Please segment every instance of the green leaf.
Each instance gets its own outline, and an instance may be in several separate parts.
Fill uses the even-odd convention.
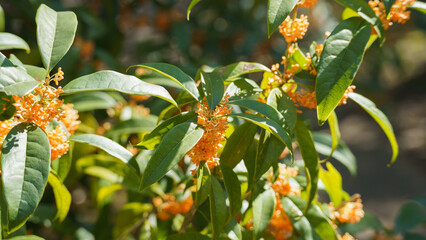
[[[197,206],[201,206],[205,201],[207,199],[211,192],[211,177],[210,172],[207,166],[204,164],[203,166],[198,169],[200,169],[197,177],[196,192],[196,200],[195,202]]]
[[[327,170],[320,168],[319,175],[319,177],[324,184],[331,201],[332,203],[333,201],[334,206],[339,206],[341,203],[343,199],[342,178],[340,174],[334,167],[330,162],[326,162]]]
[[[313,230],[306,216],[304,216],[302,211],[295,203],[288,198],[286,197],[282,197],[281,200],[282,205],[284,210],[289,217],[292,223],[294,228],[302,235],[303,239],[308,240],[313,240]]]
[[[415,2],[411,5],[407,7],[414,9],[423,13],[424,14],[426,14],[426,3],[418,1]]]
[[[272,34],[286,18],[289,15],[296,5],[298,1],[296,0],[268,0],[267,18],[268,30],[268,36],[269,38]]]
[[[229,95],[229,101],[231,101],[241,99],[255,95],[261,93],[263,90],[259,87],[255,81],[248,79],[243,78],[234,81],[228,86],[226,90],[225,95]]]
[[[383,0],[385,6],[385,10],[387,15],[389,14],[392,6],[395,2],[395,0]]]
[[[234,216],[238,213],[239,213],[242,205],[241,196],[241,186],[240,181],[239,181],[237,176],[231,168],[225,165],[220,165],[220,167],[222,171],[224,183],[229,200],[229,218],[235,217]]]
[[[398,144],[391,125],[389,121],[383,112],[380,111],[373,102],[361,95],[356,93],[351,93],[347,96],[358,104],[373,117],[373,119],[377,122],[384,132],[388,138],[390,142],[393,152],[391,162],[390,164],[394,163],[398,155],[399,150],[398,149]]]
[[[277,138],[267,131],[264,135],[264,138],[260,151],[259,151],[256,159],[254,177],[250,184],[255,183],[270,169],[270,167],[278,163],[278,160],[285,148],[285,145]]]
[[[53,68],[64,56],[72,45],[77,28],[77,18],[75,14],[69,11],[61,12],[57,12],[42,3],[37,11],[36,17],[37,29],[37,40],[43,64],[49,73]]]
[[[218,239],[218,237],[223,231],[223,227],[226,223],[228,218],[228,213],[226,203],[226,199],[224,191],[221,184],[219,182],[216,177],[212,176],[211,179],[212,180],[211,185],[211,190],[209,198],[210,200],[210,212],[212,227],[213,227],[212,234],[212,239]]]
[[[0,52],[0,67],[16,67],[7,57]]]
[[[237,221],[236,222],[235,218],[232,218],[229,222],[224,228],[224,229],[228,236],[231,240],[242,240],[242,236],[241,227]]]
[[[293,102],[289,96],[280,89],[278,88],[274,88],[269,94],[267,101],[267,104],[279,111],[283,117],[279,123],[286,124],[292,132],[293,128],[294,129],[297,117],[297,114],[296,109]]]
[[[411,229],[412,229],[421,224],[425,224],[426,222],[426,207],[421,204],[415,201],[409,201],[403,205],[400,209],[395,219],[395,225],[394,232],[399,233],[403,233]]]
[[[189,22],[190,14],[190,13],[192,9],[197,3],[201,1],[202,0],[192,0],[189,5],[187,9],[187,19]]]
[[[381,44],[382,46],[385,40],[385,31],[382,23],[380,19],[375,13],[371,7],[370,7],[366,1],[362,0],[336,0],[336,1],[344,6],[349,8],[356,12],[362,18],[373,26],[381,40]]]
[[[195,81],[189,76],[181,70],[175,66],[169,64],[163,63],[146,63],[144,64],[134,65],[130,67],[141,67],[149,69],[159,73],[172,80],[178,84],[191,95],[194,99],[198,100],[200,99],[200,95],[197,88]]]
[[[8,222],[7,226],[8,232],[12,232],[20,228],[34,212],[43,194],[48,179],[50,162],[50,146],[48,138],[45,132],[33,123],[21,123],[13,128],[7,135],[2,147],[1,154],[1,160],[3,188],[3,192],[7,205],[7,212]]]
[[[333,154],[339,144],[340,138],[341,137],[338,122],[337,116],[333,110],[328,119],[328,122],[332,139],[331,148],[331,153],[330,153],[328,158],[330,158]],[[336,204],[335,206],[337,206]]]
[[[143,214],[146,212],[151,211],[153,205],[149,204],[136,202],[132,202],[124,205],[116,215],[114,219],[114,224],[113,235],[114,239],[128,239],[124,237],[129,235],[134,228],[134,227],[138,225],[143,217]]]
[[[23,236],[18,236],[11,238],[7,238],[10,240],[43,240],[45,239],[35,235],[25,235]]]
[[[192,149],[203,135],[204,131],[202,128],[198,128],[196,124],[190,122],[186,122],[178,125],[168,132],[149,161],[143,174],[140,186],[140,190],[142,190],[159,180],[182,159],[188,151]]]
[[[207,102],[210,110],[212,112],[222,99],[224,94],[224,83],[223,79],[219,73],[214,71],[215,72],[201,72],[201,78],[202,88],[206,97]]]
[[[163,99],[171,103],[175,106],[178,107],[177,103],[173,99],[166,89],[160,86],[155,85],[147,83],[133,76],[127,75],[112,71],[100,71],[95,73],[80,77],[72,81],[66,85],[63,89],[64,91],[63,95],[83,92],[96,91],[116,91],[129,94],[136,95],[152,95]]]
[[[240,76],[251,73],[258,72],[271,72],[271,70],[267,67],[261,64],[252,62],[239,62],[215,69],[214,72],[218,72],[220,74],[224,81],[233,81],[237,80]]]
[[[29,75],[35,79],[39,80],[43,80],[46,78],[47,72],[44,68],[34,66],[30,65],[23,64],[14,54],[10,54],[9,60],[15,65],[16,65],[23,68],[22,69],[26,71]]]
[[[232,134],[227,140],[226,144],[220,156],[220,161],[221,165],[226,165],[232,169],[239,163],[251,145],[252,142],[257,131],[257,126],[250,122],[246,122],[236,128]]]
[[[333,31],[326,41],[320,61],[315,89],[316,89],[317,111],[319,124],[322,125],[327,119],[331,113],[341,100],[346,90],[350,85],[361,63],[365,50],[366,45],[370,36],[371,29],[368,23],[360,18],[351,18],[341,22]]]
[[[290,136],[279,124],[274,121],[255,115],[242,113],[237,113],[235,114],[229,114],[228,117],[237,117],[251,122],[261,127],[270,132],[275,136],[288,147],[293,157],[292,140]]]
[[[59,222],[63,222],[65,219],[69,211],[71,204],[71,195],[70,193],[57,174],[52,169],[49,174],[48,181],[52,188],[54,193],[57,208],[57,212],[55,218],[59,220]]]
[[[156,116],[152,115],[148,115],[148,116],[138,119],[131,119],[119,122],[110,129],[106,134],[106,136],[114,138],[123,134],[142,133],[146,133],[151,131],[155,128],[156,124]]]
[[[73,104],[73,108],[79,112],[90,111],[98,109],[106,109],[115,107],[117,105],[117,101],[109,94],[104,92],[84,92],[76,94],[67,97],[65,102],[71,103]]]
[[[19,49],[24,49],[28,54],[30,51],[30,49],[27,43],[21,38],[20,37],[10,33],[0,32],[0,50]]]
[[[180,233],[172,235],[167,237],[167,240],[189,240],[187,239],[194,240],[210,240],[211,238],[207,236],[197,232],[188,232],[184,233]]]
[[[16,111],[16,109],[14,105],[13,106],[14,100],[12,96],[9,96],[2,92],[0,92],[0,121],[4,121],[9,119],[13,117]]]
[[[272,217],[275,210],[276,201],[274,192],[270,187],[268,189],[261,193],[254,199],[253,204],[253,230],[255,238],[257,239],[261,233],[265,230],[269,223]]]
[[[332,155],[333,158],[337,160],[341,163],[348,169],[352,176],[355,176],[357,171],[357,163],[354,155],[341,139],[335,151]],[[315,142],[315,147],[318,152],[326,156],[329,156],[332,150],[331,149],[332,137],[326,133],[318,132],[312,132],[312,135]]]
[[[177,115],[163,122],[159,125],[150,133],[144,137],[143,141],[136,145],[138,147],[151,150],[155,148],[161,141],[166,133],[168,132],[174,127],[179,124],[195,118],[198,115],[193,111],[187,111],[189,112],[184,112]]]
[[[305,165],[305,169],[307,181],[307,204],[305,209],[305,213],[308,209],[315,197],[318,185],[319,163],[319,158],[317,152],[315,148],[313,139],[310,131],[305,125],[301,119],[297,119],[294,133],[299,144],[299,148],[303,158]]]
[[[24,71],[17,67],[0,67],[0,91],[4,92],[8,95],[12,95],[23,96],[29,93],[39,85],[39,82],[34,79]],[[7,64],[6,60],[2,62]]]
[[[133,154],[123,147],[117,143],[105,137],[93,134],[78,134],[80,135],[75,135],[70,138],[70,141],[85,143],[89,144],[89,145],[97,147],[103,150],[109,154],[119,159],[130,167],[139,175],[139,171],[136,162],[135,162]]]
[[[4,11],[2,7],[1,6],[0,4],[0,32],[3,32],[5,29],[5,20]]]

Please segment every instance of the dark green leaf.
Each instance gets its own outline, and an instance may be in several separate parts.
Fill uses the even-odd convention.
[[[144,137],[143,141],[136,145],[138,147],[151,150],[155,148],[161,141],[166,133],[168,132],[174,127],[179,124],[187,121],[196,117],[196,115],[195,111],[190,111],[188,112],[184,112],[177,115],[171,118],[166,120],[159,125],[150,133]]]
[[[149,69],[159,73],[163,75],[172,80],[184,88],[194,99],[199,100],[200,96],[195,81],[189,76],[181,70],[175,66],[169,64],[163,63],[144,63],[146,64],[142,64],[131,66],[132,67],[141,67]]]
[[[192,149],[203,135],[204,131],[202,128],[198,128],[196,124],[187,122],[178,125],[168,132],[160,144],[150,160],[143,174],[140,189],[142,190],[159,180],[182,159],[188,151]]]
[[[242,78],[232,82],[227,88],[225,94],[225,95],[229,95],[229,101],[231,101],[241,99],[255,95],[260,93],[263,91],[257,84],[257,83],[252,80],[243,78]]]
[[[231,168],[234,168],[241,160],[251,145],[252,142],[257,131],[257,126],[249,122],[246,122],[236,128],[232,134],[227,140],[226,144],[220,156],[220,163],[226,165]]]
[[[270,132],[275,136],[288,147],[290,151],[293,156],[292,141],[290,135],[277,123],[274,121],[255,115],[242,113],[237,113],[239,114],[230,114],[227,116],[232,117],[236,117],[244,119],[253,123],[261,127]]]
[[[64,92],[63,95],[82,92],[97,91],[116,91],[129,94],[136,95],[152,95],[163,99],[169,102],[178,107],[177,103],[174,100],[164,87],[155,85],[147,83],[133,76],[127,75],[112,71],[101,71],[81,77],[74,80],[69,83],[63,88]]]
[[[371,31],[369,24],[360,18],[355,17],[343,21],[336,27],[326,41],[320,61],[315,89],[316,93],[318,119],[320,126],[324,123],[342,98],[346,90],[350,85],[361,63]]]
[[[30,49],[27,43],[21,38],[13,34],[9,33],[0,32],[0,50],[19,49],[23,49],[27,51],[28,54],[30,51]]]
[[[226,203],[226,199],[224,191],[222,186],[216,178],[217,177],[211,176],[211,190],[209,198],[210,200],[210,211],[212,227],[213,227],[212,234],[212,239],[217,239],[219,235],[223,232],[223,227],[226,223],[228,218],[228,213]]]
[[[196,192],[196,200],[195,202],[197,206],[201,206],[205,201],[207,199],[211,192],[211,177],[210,172],[207,166],[204,164],[200,169],[197,177]]]
[[[66,54],[73,42],[77,27],[77,18],[75,14],[69,11],[63,12],[57,12],[43,4],[41,4],[37,11],[36,17],[37,29],[37,40],[42,60],[47,71],[50,72],[53,68],[62,58]]]
[[[339,227],[343,232],[347,232],[352,235],[354,235],[357,233],[362,232],[368,229],[373,229],[377,232],[379,232],[384,229],[384,228],[380,221],[377,217],[372,214],[368,212],[365,212],[364,217],[357,223],[346,223],[339,226]]]
[[[228,236],[231,240],[242,240],[242,236],[241,227],[237,221],[236,222],[235,218],[232,218],[229,222],[224,228],[224,229]]]
[[[2,147],[1,154],[2,177],[4,196],[7,204],[8,232],[13,232],[21,227],[35,210],[43,194],[48,179],[50,162],[50,146],[48,138],[45,132],[37,126],[31,123],[21,123],[13,128],[7,135]]]
[[[279,111],[283,117],[278,123],[284,124],[288,126],[291,131],[294,129],[297,117],[297,114],[296,109],[293,102],[289,96],[280,89],[278,88],[274,88],[269,94],[267,101],[267,104]]]
[[[136,202],[132,202],[124,205],[116,215],[114,221],[114,226],[113,233],[114,239],[128,239],[124,237],[129,235],[135,226],[139,224],[145,212],[151,211],[152,208],[152,204],[147,204]]]
[[[392,6],[395,2],[395,0],[383,0],[385,7],[385,11],[387,16],[389,14]]]
[[[192,9],[197,3],[201,1],[202,0],[192,0],[190,3],[190,4],[187,9],[187,19],[189,22],[190,13]]]
[[[263,232],[268,225],[272,217],[275,210],[276,200],[274,191],[270,188],[261,193],[254,199],[253,204],[253,231],[256,238]]]
[[[254,175],[254,179],[252,179],[251,183],[255,183],[269,170],[271,166],[276,165],[280,156],[285,149],[285,145],[277,138],[270,133],[266,131],[264,138],[260,151],[258,153],[256,160],[256,166]]]
[[[222,100],[224,93],[224,83],[223,79],[219,73],[214,71],[215,72],[201,72],[201,80],[203,91],[207,101],[210,111],[214,110],[217,104]]]
[[[250,73],[257,72],[270,72],[271,70],[262,64],[250,62],[239,62],[215,69],[214,71],[219,73],[224,81],[233,81],[237,80],[240,76]]]
[[[410,202],[405,203],[400,209],[395,219],[395,225],[394,232],[399,233],[403,233],[421,224],[425,224],[426,222],[426,207],[417,202],[413,201],[408,201]]]
[[[242,205],[241,196],[241,186],[240,181],[239,181],[237,176],[231,168],[225,165],[220,165],[222,171],[224,183],[229,200],[229,214],[230,212],[229,218],[235,217],[234,216],[238,213],[239,213]]]
[[[390,142],[393,152],[391,162],[391,164],[395,161],[398,155],[399,150],[398,148],[398,144],[395,137],[392,126],[387,118],[384,113],[380,111],[373,102],[361,95],[356,93],[350,93],[349,98],[353,100],[358,104],[373,117],[373,119],[377,122],[384,132],[388,138]]]
[[[314,144],[312,136],[310,131],[305,125],[301,119],[297,119],[294,133],[299,144],[299,148],[305,163],[305,169],[307,181],[307,192],[308,196],[307,197],[308,201],[306,206],[305,211],[308,210],[311,203],[315,197],[318,185],[319,163],[319,158],[316,150]]]
[[[4,121],[9,119],[13,117],[16,111],[16,109],[14,105],[13,106],[14,100],[12,96],[9,96],[2,92],[0,92],[0,121]]]
[[[168,237],[167,236],[167,240],[203,240],[210,240],[211,238],[207,236],[197,232],[187,232],[185,233],[181,233],[172,235]]]
[[[268,36],[270,37],[272,34],[286,18],[294,8],[296,5],[298,1],[296,0],[268,0],[267,20],[268,26]]]
[[[52,188],[54,193],[56,205],[57,207],[57,213],[55,217],[55,219],[59,219],[59,222],[63,222],[65,219],[69,211],[71,203],[71,194],[62,182],[58,175],[52,169],[49,174],[48,181]]]

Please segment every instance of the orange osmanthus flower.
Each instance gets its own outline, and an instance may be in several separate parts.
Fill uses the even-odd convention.
[[[228,96],[225,96],[223,100],[217,105],[215,109],[211,112],[205,98],[203,100],[203,104],[198,103],[198,110],[196,111],[198,114],[198,123],[205,129],[204,133],[202,137],[194,147],[188,152],[188,156],[190,157],[192,162],[197,166],[204,161],[210,169],[212,169],[217,166],[219,158],[219,154],[216,152],[222,147],[221,142],[225,141],[225,134],[227,127],[227,119],[226,115],[231,113],[231,108],[229,108],[227,102]]]
[[[291,238],[293,234],[293,227],[290,220],[288,216],[284,210],[279,196],[277,194],[276,196],[276,200],[277,202],[274,213],[267,228],[274,237],[278,240],[283,240]]]
[[[288,44],[295,42],[299,39],[302,39],[306,32],[309,25],[308,21],[307,16],[301,14],[300,18],[293,19],[288,16],[287,17],[284,21],[279,27],[279,32],[283,35],[285,39]]]
[[[153,199],[153,203],[154,205],[157,209],[157,215],[159,219],[163,220],[167,220],[171,218],[173,216],[179,214],[184,214],[188,213],[193,203],[192,195],[189,195],[186,199],[181,202],[176,201],[176,197],[169,193],[166,194],[162,196],[158,196]]]
[[[279,174],[275,182],[272,183],[272,188],[275,192],[277,194],[281,196],[284,196],[290,194],[295,195],[299,195],[300,193],[300,188],[297,186],[292,186],[289,180],[290,177],[294,177],[297,176],[298,172],[298,168],[296,167],[289,167],[284,164],[280,163],[279,164]],[[273,177],[269,176],[268,180],[271,181]]]
[[[298,7],[309,8],[313,8],[314,6],[318,1],[319,0],[302,0],[300,1],[299,1],[297,5]]]
[[[355,198],[357,199],[350,201],[344,203],[336,209],[331,205],[329,205],[329,207],[332,213],[332,217],[333,219],[337,219],[340,223],[356,223],[360,221],[364,216],[363,205],[361,199],[358,197]]]
[[[409,20],[410,18],[410,11],[407,11],[407,6],[409,6],[413,4],[416,0],[396,0],[394,4],[392,6],[389,13],[388,17],[385,10],[385,6],[383,2],[378,0],[370,0],[368,3],[375,13],[380,19],[382,22],[385,29],[388,29],[390,25],[391,26],[393,22],[401,23],[402,24]]]

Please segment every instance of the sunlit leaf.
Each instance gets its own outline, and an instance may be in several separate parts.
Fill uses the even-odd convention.
[[[284,210],[289,217],[292,223],[294,228],[302,235],[303,239],[308,240],[313,240],[313,230],[307,218],[303,214],[302,210],[288,198],[286,197],[282,197],[281,200],[282,205]]]
[[[28,54],[30,51],[30,49],[27,43],[21,38],[20,37],[10,33],[0,32],[0,50],[19,49],[23,49],[27,51]]]
[[[268,0],[267,18],[268,28],[268,36],[270,37],[272,34],[286,18],[294,8],[296,5],[298,1],[296,0]]]
[[[187,19],[189,22],[190,14],[192,9],[197,3],[201,1],[202,0],[192,0],[189,5],[187,9]]]
[[[72,11],[61,12],[57,12],[43,4],[41,4],[37,11],[36,17],[37,29],[37,40],[43,64],[49,73],[53,68],[62,58],[70,48],[73,42],[77,27],[77,17]]]
[[[271,218],[275,210],[276,201],[274,192],[270,187],[268,189],[261,193],[254,199],[253,204],[253,231],[256,238],[263,232],[268,225]]]
[[[331,201],[334,205],[335,206],[339,206],[343,199],[342,178],[340,174],[329,161],[326,164],[327,170],[320,168],[319,175],[319,177],[324,184],[325,188],[326,189]]]
[[[204,164],[203,166],[198,169],[200,169],[198,173],[197,179],[196,192],[196,200],[195,202],[197,206],[199,206],[204,203],[207,199],[211,192],[211,177],[210,172],[207,166]]]
[[[39,85],[39,82],[34,79],[23,70],[17,67],[13,67],[9,66],[8,61],[4,60],[2,64],[6,64],[6,66],[0,67],[0,91],[4,92],[8,95],[12,95],[23,96],[30,92]]]
[[[4,198],[7,204],[7,213],[8,221],[7,226],[8,232],[13,232],[21,227],[35,210],[43,194],[48,179],[50,162],[50,146],[48,138],[45,132],[37,126],[31,123],[21,123],[13,128],[7,135],[2,147],[1,154],[2,177]]]
[[[330,158],[333,154],[337,147],[338,147],[340,139],[340,130],[339,128],[337,116],[335,112],[333,110],[328,119],[328,122],[332,139],[331,148],[331,153],[330,153],[328,158]]]
[[[395,161],[398,155],[399,149],[398,144],[395,137],[392,126],[387,118],[384,113],[380,111],[373,102],[361,95],[356,93],[350,93],[349,98],[353,100],[358,104],[373,117],[373,119],[377,122],[384,132],[388,138],[390,142],[392,149],[393,153],[392,155],[391,164]]]
[[[231,101],[241,99],[255,95],[261,93],[263,90],[259,87],[255,81],[248,79],[242,78],[231,82],[231,83],[227,88],[225,94],[225,95],[229,95],[229,101]]]
[[[360,18],[355,17],[343,21],[336,27],[326,41],[320,61],[315,89],[316,89],[317,111],[319,125],[322,125],[327,119],[331,113],[341,100],[346,90],[350,85],[361,63],[371,31],[369,24]]]
[[[233,81],[237,80],[240,76],[251,73],[256,72],[270,72],[271,70],[267,67],[259,63],[251,62],[239,62],[215,69],[214,71],[219,73],[225,82],[226,81]]]
[[[408,7],[416,10],[423,13],[424,14],[426,14],[426,3],[418,1],[414,2],[411,6],[410,4]]]
[[[69,211],[71,204],[71,195],[70,193],[57,174],[52,169],[49,174],[48,181],[49,184],[52,188],[54,193],[56,205],[57,207],[57,213],[55,217],[55,219],[59,219],[59,222],[63,222],[65,219]]]
[[[232,218],[229,222],[224,228],[224,229],[228,236],[231,240],[242,240],[243,235],[242,237],[241,227],[237,221],[236,222],[235,218]]]

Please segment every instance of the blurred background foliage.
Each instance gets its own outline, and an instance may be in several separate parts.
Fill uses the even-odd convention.
[[[79,24],[76,39],[68,54],[58,64],[66,74],[63,84],[80,76],[108,68],[125,73],[127,66],[148,62],[164,62],[176,65],[193,77],[201,65],[216,67],[239,61],[258,62],[268,66],[280,61],[285,49],[285,41],[277,32],[268,40],[266,24],[266,0],[203,0],[193,9],[189,21],[186,20],[186,10],[190,0],[56,0],[52,1],[30,0],[1,0],[1,4],[5,11],[6,21],[5,31],[13,33],[27,41],[32,49],[36,49],[36,26],[34,21],[36,10],[41,2],[58,11],[70,10],[76,13]],[[354,104],[337,109],[343,139],[353,151],[358,161],[358,176],[354,178],[341,166],[336,166],[343,174],[344,188],[349,192],[359,192],[362,196],[366,210],[378,216],[385,225],[391,227],[401,205],[409,198],[426,194],[426,31],[426,15],[412,11],[410,21],[403,25],[394,25],[387,32],[387,39],[383,48],[379,48],[377,41],[368,51],[359,72],[354,81],[358,91],[373,100],[388,116],[394,127],[401,149],[398,161],[390,168],[386,167],[391,151],[385,136],[369,116]],[[70,214],[64,225],[49,221],[49,216],[35,215],[27,228],[48,239],[64,239],[68,238],[91,239],[93,233],[99,239],[110,239],[113,221],[109,218],[134,194],[116,194],[113,200],[110,196],[105,202],[97,202],[96,190],[110,185],[107,181],[83,175],[81,170],[85,164],[76,165],[74,160],[71,172],[66,179],[66,184],[71,191],[73,200]],[[124,95],[99,93],[99,97],[110,103],[100,107],[79,105],[82,128],[88,132],[109,129],[119,122],[133,119],[139,114],[145,115],[145,125],[136,127],[150,129],[155,125],[155,119],[150,119],[148,113],[158,114],[167,105],[160,99],[149,99],[141,102],[150,109],[137,104],[137,99],[127,103]],[[310,24],[307,35],[299,44],[302,50],[306,50],[312,40],[322,44],[326,31],[332,31],[340,19],[343,7],[330,0],[320,0],[313,10],[302,10],[309,16]],[[42,65],[38,51],[34,50],[29,54],[17,49],[14,53],[24,64]],[[123,144],[129,141],[134,144],[141,139],[130,130],[117,128],[119,134],[111,137]],[[74,147],[73,160],[91,153],[95,150],[86,146],[82,148]],[[45,208],[44,214],[55,214],[55,209],[49,205],[42,205],[38,208]],[[44,202],[53,201],[53,192],[47,188]],[[133,108],[125,110],[127,105],[133,104]]]

